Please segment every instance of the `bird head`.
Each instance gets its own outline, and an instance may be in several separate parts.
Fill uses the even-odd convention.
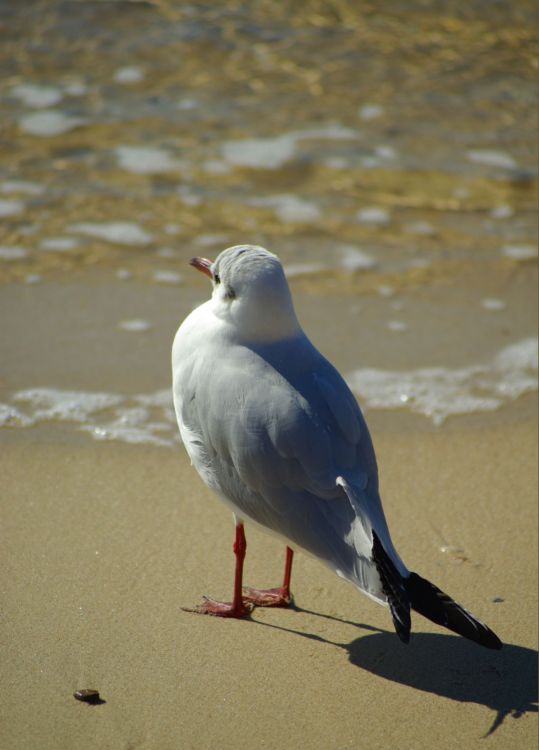
[[[216,316],[234,327],[239,337],[246,339],[266,341],[277,340],[291,337],[300,331],[287,281],[279,257],[259,246],[249,245],[239,245],[224,249],[213,262],[205,258],[196,257],[191,260],[191,265],[212,279],[213,288],[211,308]]]

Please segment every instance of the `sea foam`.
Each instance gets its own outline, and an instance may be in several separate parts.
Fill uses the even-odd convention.
[[[362,136],[358,131],[335,124],[329,124],[324,126],[286,133],[273,137],[227,141],[223,144],[221,153],[226,163],[239,167],[265,169],[278,169],[295,157],[297,144],[306,140],[334,140],[338,141],[355,140]]]
[[[537,389],[538,349],[537,338],[527,338],[505,348],[489,362],[460,368],[429,367],[406,371],[392,371],[370,368],[359,369],[349,374],[347,380],[351,388],[358,396],[362,405],[367,408],[378,409],[407,409],[430,418],[435,425],[440,425],[450,416],[478,412],[493,411],[524,394]]]
[[[34,388],[15,392],[9,404],[0,404],[0,427],[29,427],[46,422],[72,423],[76,429],[86,432],[96,440],[116,440],[127,443],[152,444],[166,447],[174,445],[179,439],[174,413],[170,388],[149,394],[129,395],[95,392],[73,391],[51,388]]]
[[[459,368],[429,367],[401,372],[370,368],[360,369],[348,375],[348,383],[359,398],[361,405],[369,409],[404,409],[427,416],[437,426],[450,416],[495,410],[524,394],[537,390],[538,347],[536,338],[528,338],[504,348],[488,362]],[[65,390],[53,388],[33,388],[14,392],[7,403],[0,403],[0,428],[29,428],[35,425],[55,422],[71,424],[73,428],[87,433],[95,440],[116,440],[126,443],[151,444],[166,447],[174,446],[180,440],[175,417],[170,388],[132,395],[114,393]]]

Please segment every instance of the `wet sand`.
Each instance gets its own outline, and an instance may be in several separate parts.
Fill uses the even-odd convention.
[[[483,747],[486,733],[491,747],[531,747],[536,736],[537,543],[536,392],[489,413],[458,416],[437,429],[425,418],[405,412],[369,411],[368,416],[379,459],[384,502],[396,545],[407,564],[461,601],[498,633],[506,645],[502,652],[489,652],[443,631],[416,615],[411,645],[403,646],[392,630],[389,614],[310,558],[298,553],[293,580],[295,610],[256,610],[248,623],[199,617],[181,610],[199,603],[203,594],[229,598],[233,571],[231,516],[200,482],[180,446],[166,448],[96,442],[67,422],[44,422],[32,427],[7,427],[1,430],[3,615],[1,624],[3,691],[0,745],[6,748],[184,748],[383,748],[390,742],[404,748]],[[132,392],[168,385],[169,347],[176,323],[207,288],[159,289],[89,278],[84,281],[4,289],[4,391],[38,384]],[[324,307],[294,284],[301,317],[324,351],[345,371],[351,339],[340,327],[343,299],[326,297]],[[358,330],[354,356],[393,366],[410,358],[409,338],[397,336],[388,355],[386,337],[368,334],[369,323],[380,316],[380,298],[366,295],[362,301],[366,317]],[[285,552],[277,541],[249,528],[246,583],[260,587],[278,584]],[[130,313],[151,319],[152,329],[139,335],[122,332],[116,324]],[[75,701],[74,690],[95,687],[106,702],[94,707]],[[507,329],[490,326],[487,346],[494,350],[507,338]],[[509,321],[523,333],[531,334],[525,306],[520,320],[514,304]],[[464,341],[469,352],[482,337],[478,321]],[[460,286],[459,306],[462,331],[466,304]],[[416,358],[421,361],[421,337],[415,334]]]
[[[52,439],[31,431],[9,432],[2,446],[3,507],[2,588],[3,697],[0,742],[3,748],[213,748],[383,748],[389,743],[404,747],[485,747],[483,738],[490,730],[489,747],[532,747],[536,737],[537,540],[536,535],[536,432],[533,420],[507,409],[504,418],[437,431],[414,429],[413,424],[387,430],[383,420],[371,420],[379,457],[386,510],[398,549],[411,567],[436,582],[496,630],[506,644],[502,652],[490,652],[451,635],[415,615],[411,645],[403,646],[392,631],[389,614],[305,555],[298,554],[293,579],[296,610],[256,609],[250,621],[229,621],[193,615],[181,610],[199,602],[203,594],[229,597],[232,580],[232,520],[227,510],[202,486],[181,450],[85,442],[76,445],[61,431]],[[275,539],[248,528],[247,584],[273,586],[280,580],[283,550]],[[78,703],[71,695],[80,688],[97,688],[106,703],[94,707]]]

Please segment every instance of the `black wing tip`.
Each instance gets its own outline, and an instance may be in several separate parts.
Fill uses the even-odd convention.
[[[494,632],[432,583],[415,573],[411,573],[405,581],[405,586],[413,609],[432,621],[486,648],[499,651],[503,646],[502,642]]]
[[[481,641],[478,641],[480,644],[487,648],[495,650],[501,650],[503,647],[503,643],[497,635],[491,629],[486,626],[484,626],[486,630]]]
[[[410,607],[432,621],[488,649],[499,650],[503,647],[501,640],[492,630],[432,583],[415,573],[404,579],[398,571],[382,545],[376,533],[373,530],[373,541],[372,554],[391,613],[396,633],[403,643],[408,644],[410,640],[411,626]]]
[[[387,599],[396,633],[401,641],[406,644],[410,642],[411,623],[409,599],[404,580],[385,550],[373,529],[373,539],[372,556],[382,584],[382,588]]]
[[[393,616],[393,620],[396,633],[401,642],[407,645],[409,644],[411,635],[411,628],[400,627],[397,620]]]

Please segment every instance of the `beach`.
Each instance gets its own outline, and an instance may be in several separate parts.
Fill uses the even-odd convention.
[[[170,447],[95,440],[66,421],[2,430],[3,621],[2,626],[4,689],[2,747],[198,748],[221,747],[382,748],[391,740],[411,749],[436,743],[442,748],[482,746],[485,734],[491,747],[532,747],[535,731],[537,607],[536,532],[536,394],[530,394],[494,413],[456,417],[437,429],[420,416],[376,410],[368,414],[380,466],[382,496],[395,543],[410,568],[429,578],[488,623],[506,644],[501,652],[490,652],[446,632],[415,614],[411,643],[405,647],[394,634],[389,614],[307,556],[298,553],[293,576],[294,609],[256,609],[249,621],[229,621],[187,613],[205,594],[226,599],[231,595],[233,522],[229,511],[202,485],[180,444]],[[66,310],[63,319],[50,313],[50,325],[71,353],[57,360],[81,373],[81,388],[92,382],[116,390],[130,363],[121,357],[121,331],[117,331],[107,356],[96,356],[85,335],[76,336]],[[278,585],[285,551],[278,541],[248,526],[247,585]],[[146,348],[139,368],[130,370],[129,387],[141,392],[166,369],[166,323]],[[40,382],[63,385],[53,351],[42,366]],[[81,688],[97,688],[105,703],[93,706],[77,702],[72,693]],[[100,309],[105,318],[121,317],[121,294],[108,294]],[[39,363],[29,361],[17,378],[27,387]],[[85,292],[74,285],[65,300]]]
[[[536,665],[536,515],[534,492],[535,427],[510,421],[493,429],[471,427],[445,438],[404,434],[376,435],[387,513],[399,551],[412,568],[429,577],[489,624],[505,642],[502,652],[490,652],[443,631],[415,614],[411,644],[403,646],[392,630],[389,614],[309,558],[298,554],[292,583],[297,610],[256,609],[249,622],[197,616],[181,610],[199,603],[203,594],[230,597],[233,565],[231,515],[205,490],[181,452],[111,445],[69,446],[62,442],[2,445],[4,497],[10,497],[10,511],[3,510],[3,658],[2,743],[4,747],[198,748],[221,747],[382,748],[391,740],[411,749],[435,742],[443,748],[483,746],[486,733],[490,747],[532,747],[535,735]],[[276,540],[248,528],[247,583],[264,586],[279,583],[284,550]],[[73,700],[72,692],[83,687],[98,689],[106,704],[90,707]],[[519,445],[518,460],[507,458],[507,442]],[[440,553],[443,545],[462,551]]]
[[[210,750],[288,750],[533,748],[537,740],[537,307],[536,8],[527,1],[491,5],[487,18],[480,0],[461,8],[443,3],[281,3],[73,2],[47,1],[0,8],[0,109],[0,463],[1,669],[0,746],[4,750]],[[485,650],[414,614],[410,645],[399,642],[388,612],[302,552],[295,554],[291,608],[258,608],[242,622],[189,613],[206,596],[230,600],[234,570],[232,514],[200,481],[181,443],[172,406],[170,353],[175,330],[192,309],[209,298],[210,284],[188,264],[193,255],[214,258],[224,247],[245,243],[261,244],[281,257],[303,330],[343,375],[364,410],[378,458],[382,500],[395,546],[409,568],[432,581],[494,630],[505,644],[501,651]],[[246,585],[271,588],[282,582],[284,544],[247,524]],[[73,694],[97,689],[101,700],[88,705]]]

